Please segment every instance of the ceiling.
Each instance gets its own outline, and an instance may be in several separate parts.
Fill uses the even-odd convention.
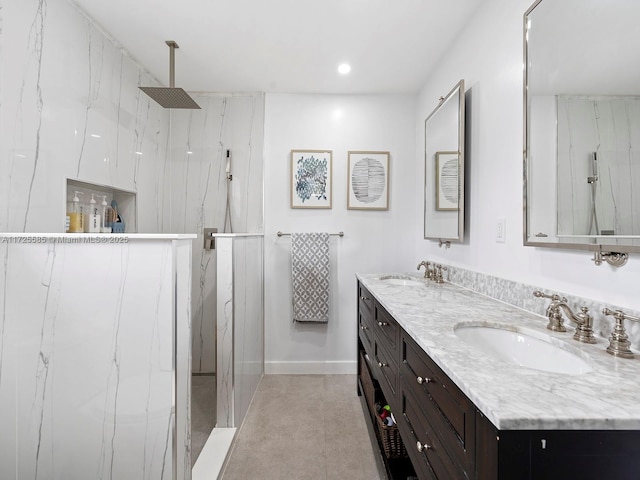
[[[383,93],[417,93],[440,58],[483,0],[137,0],[72,0],[164,85],[169,85],[169,49],[164,41],[173,39],[180,47],[176,52],[176,85],[192,92],[258,92],[356,94]],[[338,75],[336,66],[343,62],[351,63],[352,71],[347,75]]]

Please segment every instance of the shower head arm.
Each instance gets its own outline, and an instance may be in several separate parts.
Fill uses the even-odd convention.
[[[170,49],[170,59],[169,65],[170,63],[169,72],[169,88],[175,88],[175,49],[179,48],[178,44],[174,41],[166,41],[166,43]]]

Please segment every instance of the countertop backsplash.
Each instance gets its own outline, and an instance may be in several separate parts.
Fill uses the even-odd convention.
[[[546,317],[546,309],[550,302],[549,300],[534,297],[532,291],[539,290],[549,294],[556,293],[566,297],[572,310],[578,312],[581,306],[586,306],[594,319],[594,331],[597,336],[608,339],[613,329],[615,322],[612,316],[605,316],[602,312],[603,308],[620,309],[631,315],[640,316],[640,312],[568,294],[518,282],[454,266],[442,264],[447,267],[446,276],[447,281],[530,312]],[[640,350],[640,322],[624,321],[625,329],[634,350]],[[572,328],[576,325],[565,318],[565,325]]]

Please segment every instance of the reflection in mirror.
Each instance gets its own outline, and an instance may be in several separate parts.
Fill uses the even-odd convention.
[[[597,2],[578,0],[539,0],[526,12],[524,20],[525,74],[525,245],[623,252],[640,251],[640,133],[640,62],[636,61],[640,45],[640,33],[637,28],[640,4],[637,0],[616,0]]]
[[[443,242],[462,242],[464,234],[464,118],[465,109],[464,96],[464,82],[462,79],[445,98],[441,98],[438,105],[425,121],[425,163],[424,238],[439,240]]]

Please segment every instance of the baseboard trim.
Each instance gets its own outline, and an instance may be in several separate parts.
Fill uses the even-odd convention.
[[[292,362],[265,361],[265,374],[357,374],[357,361],[342,361]]]

